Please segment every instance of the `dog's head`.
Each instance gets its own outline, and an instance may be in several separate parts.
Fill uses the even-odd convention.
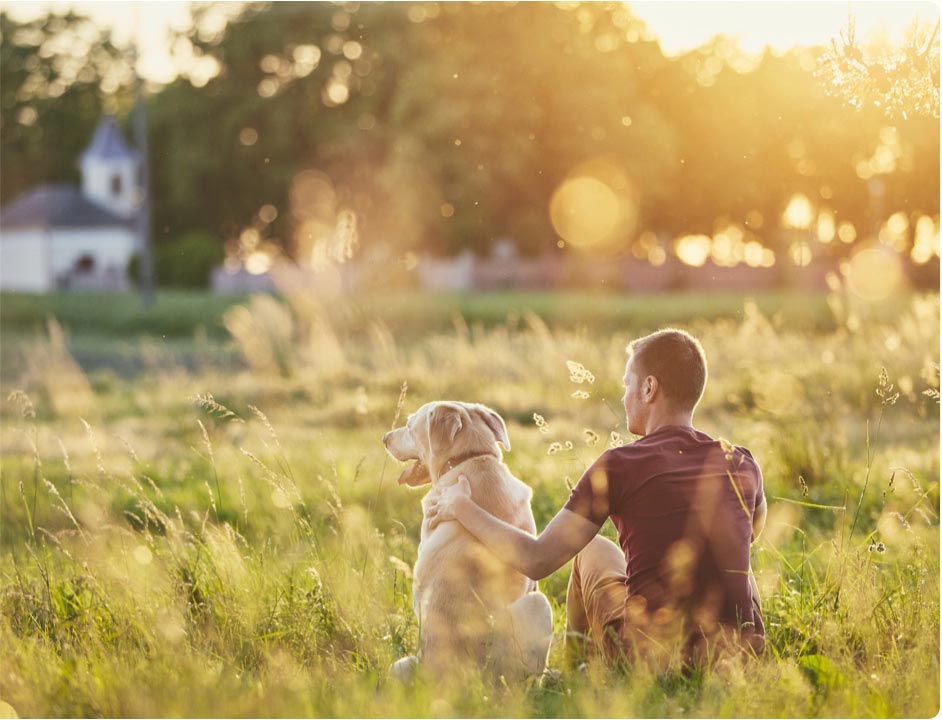
[[[449,459],[465,454],[477,452],[494,452],[499,459],[501,455],[497,442],[510,451],[510,445],[504,421],[496,412],[482,405],[448,401],[425,404],[409,417],[405,426],[384,434],[383,440],[388,452],[399,461],[416,461],[399,476],[398,483],[416,487],[430,483]]]

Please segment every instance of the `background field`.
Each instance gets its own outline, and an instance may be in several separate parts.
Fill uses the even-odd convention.
[[[0,697],[21,715],[607,716],[931,716],[939,710],[939,409],[926,390],[938,389],[939,295],[904,296],[872,308],[839,291],[829,295],[619,297],[603,295],[370,296],[324,304],[309,296],[222,299],[200,294],[166,294],[145,314],[133,296],[2,297],[2,455]],[[665,324],[685,326],[703,339],[712,373],[696,422],[702,430],[750,447],[762,465],[770,508],[768,527],[752,553],[771,642],[763,661],[690,678],[651,675],[637,668],[567,668],[557,642],[550,663],[560,674],[522,687],[490,687],[480,678],[454,687],[426,677],[408,691],[388,681],[387,665],[417,645],[409,578],[418,540],[420,494],[395,485],[400,466],[384,453],[379,437],[425,401],[449,398],[487,403],[507,418],[513,451],[505,456],[513,472],[533,486],[538,527],[546,524],[583,470],[618,434],[628,442],[619,401],[626,341]],[[561,633],[568,566],[542,583]],[[596,375],[593,385],[571,383],[565,361],[581,362]],[[573,448],[549,455],[549,444],[569,441]],[[550,432],[539,433],[532,414],[544,415]],[[889,378],[878,396],[882,367]]]

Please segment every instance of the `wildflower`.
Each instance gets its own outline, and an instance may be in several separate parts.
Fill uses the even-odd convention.
[[[572,442],[567,440],[564,444],[566,450],[572,450],[574,446]]]
[[[598,444],[599,440],[599,435],[590,429],[584,429],[584,433],[586,437],[585,441],[588,447],[593,447]]]
[[[36,417],[35,409],[28,395],[21,390],[15,390],[7,396],[7,401],[14,403],[18,406],[21,416],[24,420],[30,420]]]
[[[904,529],[909,529],[910,525],[903,515],[898,512],[891,512],[890,515],[896,518],[900,525]]]
[[[590,394],[584,391],[578,390],[571,394],[571,397],[578,399],[586,399],[590,397]]]
[[[548,447],[547,454],[551,455],[556,453],[562,451],[563,447],[559,442],[554,442]]]
[[[881,541],[876,544],[876,549],[875,547],[876,552],[881,553],[885,553],[886,548],[884,543]]]
[[[809,493],[807,485],[803,477],[800,474],[798,478],[801,493],[803,497],[807,497]]]
[[[548,434],[549,430],[548,426],[543,416],[537,413],[534,413],[533,416],[534,421],[539,431],[544,434]]]
[[[610,435],[610,447],[614,448],[618,447],[623,444],[622,438],[617,431],[613,430]]]
[[[565,361],[570,373],[570,380],[575,383],[580,384],[587,382],[591,384],[595,382],[595,376],[580,363],[569,360]]]
[[[894,385],[889,383],[886,368],[882,366],[878,381],[878,387],[875,392],[882,400],[882,405],[893,405],[899,397],[899,392],[894,392]]]
[[[724,452],[726,460],[731,460],[734,455],[734,447],[731,442],[724,438],[720,437],[719,441]]]
[[[227,421],[244,422],[241,418],[228,408],[216,401],[211,393],[197,394],[193,397],[192,401],[206,412],[218,420]]]
[[[931,525],[932,521],[929,515],[920,507],[916,507],[915,512],[923,518],[927,525]]]

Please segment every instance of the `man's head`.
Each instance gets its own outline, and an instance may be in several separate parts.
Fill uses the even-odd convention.
[[[626,390],[623,399],[629,431],[637,435],[644,435],[651,415],[664,416],[692,415],[702,395],[707,377],[707,365],[704,350],[699,341],[683,330],[665,329],[632,341],[626,349],[629,354],[624,381]]]

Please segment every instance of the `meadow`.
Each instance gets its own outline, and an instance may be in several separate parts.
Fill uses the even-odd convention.
[[[828,294],[615,297],[610,295],[373,296],[325,301],[310,296],[219,298],[198,294],[164,293],[153,310],[141,311],[134,297],[86,295],[39,298],[4,296],[0,302],[2,462],[0,477],[0,710],[25,716],[930,717],[939,712],[939,295],[907,295],[876,305],[865,304],[836,282]],[[553,605],[557,635],[547,676],[516,686],[474,677],[455,683],[422,674],[411,688],[391,681],[388,665],[416,648],[417,624],[411,608],[410,576],[418,542],[421,493],[396,486],[399,464],[386,455],[379,438],[423,403],[437,398],[483,402],[504,415],[513,449],[504,457],[513,472],[533,487],[537,526],[545,526],[588,464],[611,443],[629,442],[620,401],[626,344],[631,338],[669,324],[686,328],[702,339],[710,362],[710,381],[695,420],[701,430],[749,447],[762,465],[770,518],[752,552],[770,643],[761,661],[698,673],[655,675],[641,667],[572,666],[561,651],[568,566],[539,584]],[[566,361],[585,365],[595,382],[573,382]]]

